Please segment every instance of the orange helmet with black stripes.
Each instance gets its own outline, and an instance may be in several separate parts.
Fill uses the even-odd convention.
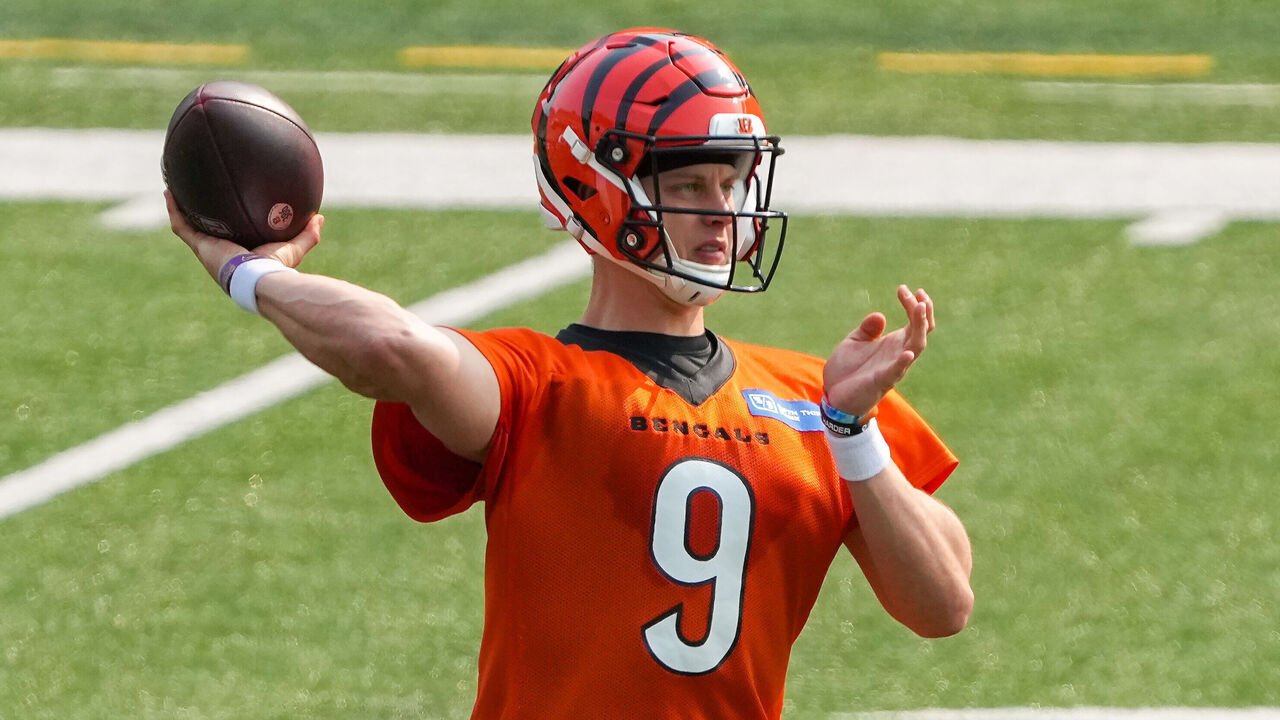
[[[770,208],[774,160],[782,152],[777,137],[767,134],[759,104],[740,72],[720,50],[705,40],[671,30],[640,28],[613,33],[582,46],[561,64],[544,87],[531,118],[535,139],[535,167],[544,217],[551,228],[569,230],[589,252],[602,255],[654,282],[676,301],[691,305],[705,305],[727,290],[752,292],[766,289],[778,264],[786,227],[786,214]],[[665,207],[658,191],[650,198],[639,179],[675,167],[704,162],[725,162],[739,168],[732,212]],[[663,227],[664,213],[691,212],[732,216],[735,262],[712,266],[681,259]]]

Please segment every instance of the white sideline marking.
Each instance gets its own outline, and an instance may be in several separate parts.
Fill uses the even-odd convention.
[[[32,467],[0,478],[0,519],[45,502],[62,493],[94,481],[199,436],[305,392],[329,380],[329,376],[295,352],[222,385],[60,453]],[[463,326],[492,312],[542,294],[551,289],[587,276],[591,262],[575,241],[563,242],[544,254],[509,267],[461,287],[447,290],[407,308],[431,324]]]
[[[1049,708],[1014,707],[983,709],[930,709],[906,711],[876,711],[852,713],[838,713],[828,716],[832,720],[1280,720],[1280,708],[1270,707],[1228,708],[1178,707],[1139,708],[1090,707]]]
[[[1203,237],[1213,235],[1221,231],[1229,221],[1221,212],[1193,209],[1181,211],[1172,211],[1152,216],[1127,227],[1125,233],[1133,245],[1142,246],[1177,246],[1191,244]]]
[[[873,136],[786,137],[775,194],[777,207],[793,214],[835,214],[856,216],[1042,218],[1142,220],[1186,215],[1220,216],[1223,224],[1235,220],[1280,221],[1280,145],[1243,143],[1174,144],[1029,141],[983,141],[936,137],[879,137]],[[435,209],[442,208],[533,209],[538,204],[531,166],[531,140],[523,135],[322,134],[317,135],[326,170],[324,210],[348,207]],[[162,228],[166,222],[159,169],[163,131],[0,129],[0,200],[60,200],[120,203],[101,218],[110,227],[138,229]],[[1185,224],[1171,235],[1179,241],[1194,240],[1194,229],[1208,234],[1221,225],[1202,222]]]

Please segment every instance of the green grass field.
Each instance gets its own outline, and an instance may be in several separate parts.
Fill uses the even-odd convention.
[[[927,286],[938,303],[939,330],[902,389],[963,459],[940,496],[964,518],[974,542],[976,609],[968,630],[946,641],[920,641],[883,614],[849,557],[839,557],[791,661],[786,718],[816,718],[857,710],[1025,706],[1280,706],[1280,490],[1277,485],[1280,378],[1280,252],[1275,224],[1241,223],[1188,248],[1136,248],[1124,241],[1122,221],[794,218],[777,284],[764,296],[727,298],[709,312],[710,326],[728,336],[822,354],[868,310],[891,310],[897,282]],[[332,384],[0,522],[0,718],[465,718],[474,697],[485,533],[479,511],[429,526],[410,522],[381,487],[368,452],[369,403]],[[889,50],[1025,50],[1045,52],[1211,53],[1215,71],[1191,82],[1280,83],[1279,16],[1270,2],[1134,2],[908,2],[756,4],[733,12],[664,1],[565,12],[558,3],[358,3],[44,3],[10,0],[0,18],[0,39],[44,37],[249,43],[254,52],[244,68],[187,68],[213,77],[260,69],[397,71],[393,53],[403,45],[473,43],[571,47],[619,25],[668,24],[710,36],[752,77],[774,129],[785,136],[837,132],[1099,140],[1278,142],[1280,124],[1267,106],[1153,106],[1037,100],[1018,76],[907,76],[876,70],[874,53]],[[102,204],[0,203],[0,404],[0,477],[223,382],[289,351],[274,329],[231,306],[168,231],[107,232],[97,222]],[[410,303],[543,251],[563,238],[541,230],[535,212],[382,212],[330,211],[324,241],[305,268],[346,278]],[[189,77],[147,90],[48,84],[66,61],[0,60],[0,126],[163,128]],[[525,132],[532,98],[457,92],[411,98],[318,90],[287,96],[316,131]],[[476,327],[526,325],[550,332],[577,318],[587,287],[581,282],[481,320]],[[537,90],[539,72],[512,76]]]

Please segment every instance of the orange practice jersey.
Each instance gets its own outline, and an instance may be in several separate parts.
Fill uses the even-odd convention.
[[[483,500],[486,520],[485,616],[474,718],[779,718],[789,655],[819,592],[830,564],[855,523],[850,494],[834,468],[815,403],[820,398],[822,359],[724,340],[737,363],[730,380],[698,407],[656,384],[625,359],[605,351],[588,351],[527,329],[462,332],[492,363],[501,388],[502,412],[485,463],[479,466],[452,455],[421,427],[405,405],[379,402],[373,419],[374,454],[381,476],[405,512],[422,522],[443,518]],[[878,423],[897,463],[911,483],[932,493],[958,462],[915,411],[894,391],[878,406]]]

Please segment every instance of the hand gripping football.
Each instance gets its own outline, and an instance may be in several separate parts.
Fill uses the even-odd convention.
[[[278,97],[256,85],[232,81],[214,81],[194,89],[177,107],[168,125],[162,157],[163,178],[185,218],[199,231],[231,240],[247,248],[290,239],[300,231],[320,208],[323,188],[323,167],[315,139],[299,115]]]

